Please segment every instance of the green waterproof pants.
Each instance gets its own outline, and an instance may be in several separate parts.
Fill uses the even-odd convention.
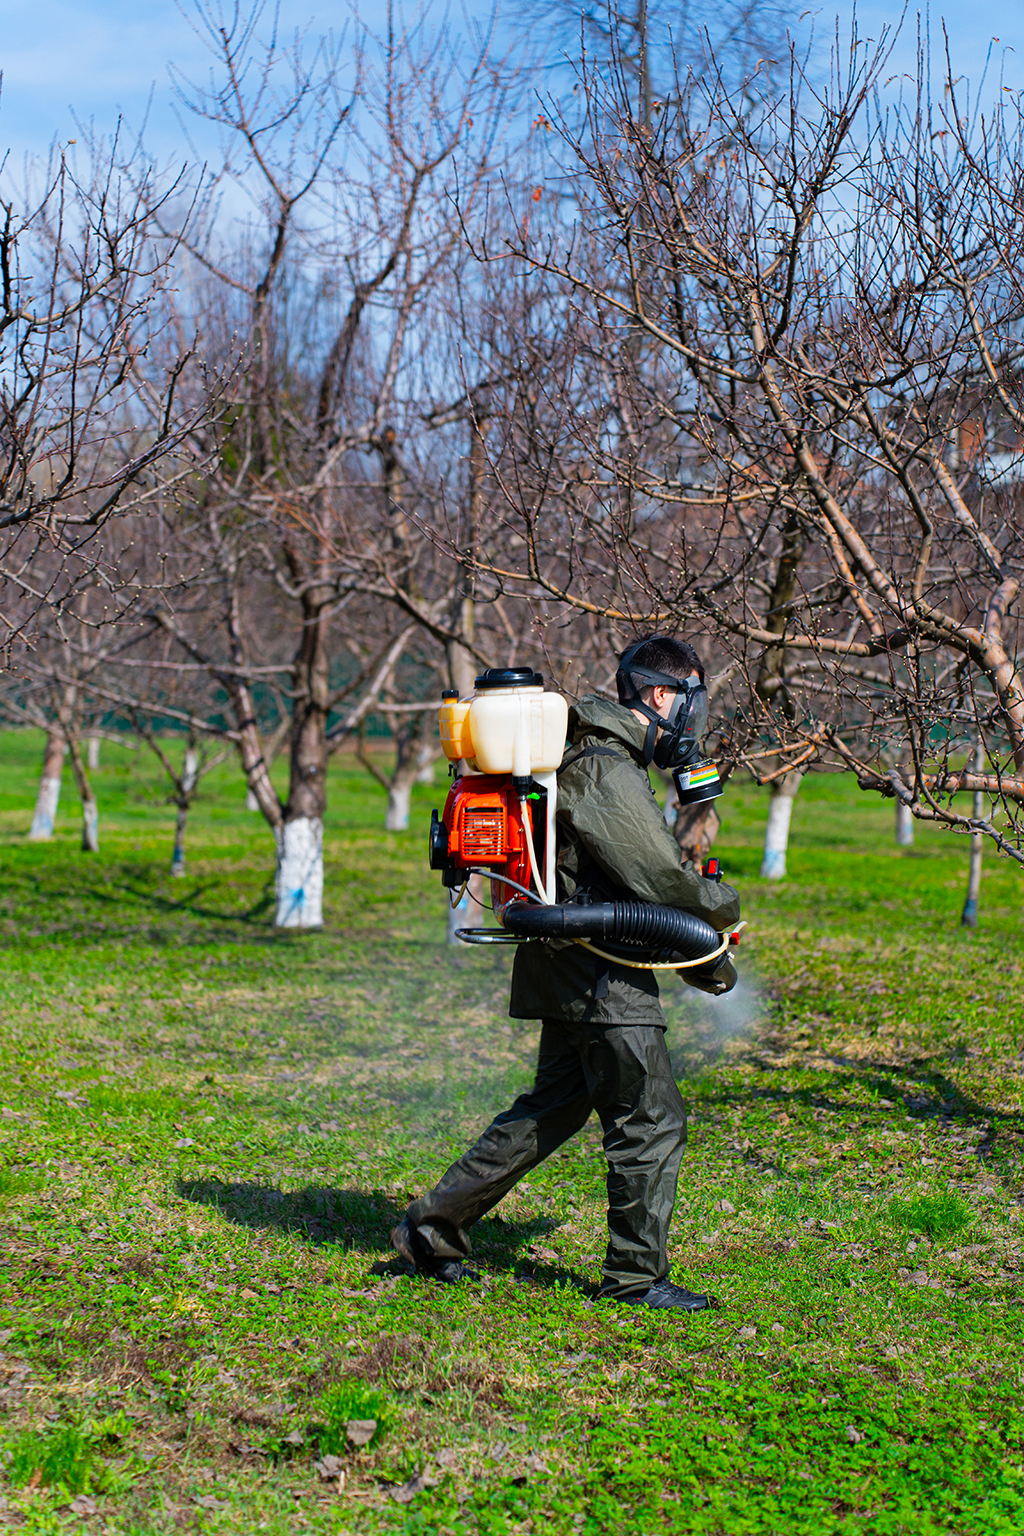
[[[602,1294],[625,1295],[644,1291],[668,1272],[667,1239],[686,1131],[686,1115],[667,1052],[663,1029],[655,1026],[600,1026],[543,1020],[534,1087],[492,1122],[476,1143],[448,1169],[434,1189],[411,1205],[407,1217],[440,1258],[465,1258],[472,1250],[466,1230],[499,1202],[515,1183],[581,1129],[595,1109],[602,1124],[607,1173],[609,1242],[602,1272]]]

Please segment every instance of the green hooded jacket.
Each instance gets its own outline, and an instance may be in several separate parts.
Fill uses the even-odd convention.
[[[703,917],[722,933],[739,921],[739,894],[729,885],[705,879],[691,862],[684,863],[652,789],[644,760],[645,725],[630,710],[599,695],[587,695],[569,713],[569,741],[558,776],[557,823],[559,900],[569,899],[582,884],[592,891],[595,900],[638,900],[681,908]],[[513,969],[510,1009],[511,1017],[561,1019],[572,1023],[665,1025],[655,972],[628,968],[605,961],[571,941],[529,942],[518,946]]]

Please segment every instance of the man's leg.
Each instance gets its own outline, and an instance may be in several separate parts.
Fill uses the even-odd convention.
[[[686,1113],[671,1066],[662,1029],[648,1026],[626,1026],[590,1032],[584,1058],[587,1077],[604,1132],[604,1149],[608,1162],[609,1242],[602,1273],[602,1294],[621,1296],[640,1294],[668,1274],[667,1238],[686,1133]]]
[[[414,1202],[392,1237],[398,1252],[418,1263],[425,1250],[439,1261],[464,1259],[472,1251],[467,1229],[502,1199],[519,1179],[582,1128],[594,1107],[573,1028],[546,1019],[542,1026],[534,1088],[519,1097],[510,1109],[498,1115],[476,1143],[446,1171],[434,1189]]]

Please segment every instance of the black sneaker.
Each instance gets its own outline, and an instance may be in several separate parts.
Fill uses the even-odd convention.
[[[612,1295],[606,1299],[632,1306],[644,1306],[656,1309],[673,1309],[694,1312],[717,1307],[720,1301],[714,1296],[692,1292],[663,1279],[653,1285],[645,1292],[619,1296]]]
[[[416,1228],[404,1217],[391,1234],[392,1246],[417,1275],[451,1285],[464,1281],[478,1281],[479,1273],[458,1259],[436,1255]]]

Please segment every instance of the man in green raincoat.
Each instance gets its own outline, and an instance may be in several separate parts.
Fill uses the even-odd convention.
[[[713,1304],[713,1299],[669,1283],[667,1242],[686,1130],[686,1116],[664,1040],[666,1026],[654,972],[620,966],[566,940],[520,944],[513,968],[510,1015],[542,1021],[535,1085],[497,1118],[429,1193],[415,1200],[392,1235],[393,1246],[418,1273],[450,1283],[464,1278],[471,1247],[467,1230],[525,1175],[582,1128],[593,1110],[600,1116],[607,1166],[609,1243],[602,1269],[601,1296],[618,1303],[695,1311]],[[586,695],[569,713],[569,742],[559,771],[557,808],[559,900],[586,892],[592,900],[636,900],[680,908],[704,918],[723,934],[740,918],[738,894],[682,860],[650,785],[648,766],[678,767],[698,750],[708,720],[702,664],[691,647],[670,637],[652,636],[632,645],[619,660],[617,703],[598,695]],[[681,972],[685,979],[713,995],[729,990],[737,977],[728,956],[706,968]]]

